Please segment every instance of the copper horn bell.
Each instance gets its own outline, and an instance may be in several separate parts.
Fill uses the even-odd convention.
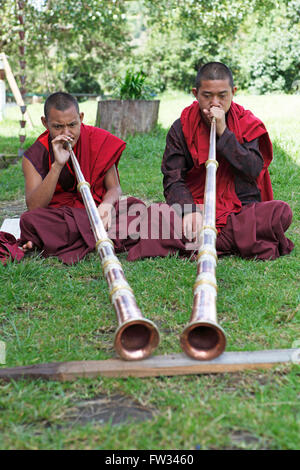
[[[192,314],[190,319],[190,323],[186,326],[180,338],[181,346],[185,353],[194,359],[203,360],[210,360],[219,356],[225,349],[226,343],[226,339],[224,331],[217,323],[216,302],[217,294],[216,267],[217,263],[216,242],[217,231],[215,226],[216,216],[216,173],[218,165],[216,158],[216,123],[214,117],[211,124],[210,136],[209,155],[206,164],[206,175],[204,199],[204,210],[203,225],[200,236],[200,246],[197,257],[197,275],[194,287],[194,294]]]
[[[113,242],[109,238],[101,219],[91,193],[89,183],[85,181],[77,159],[73,151],[70,143],[68,142],[68,148],[78,183],[77,190],[80,191],[96,242],[96,250],[100,256],[103,272],[107,282],[109,289],[110,298],[116,313],[118,323],[118,327],[115,334],[114,343],[115,348],[120,357],[126,360],[140,360],[149,356],[159,344],[159,333],[157,328],[153,322],[144,318],[137,304],[132,290],[125,278],[121,264],[115,254]]]

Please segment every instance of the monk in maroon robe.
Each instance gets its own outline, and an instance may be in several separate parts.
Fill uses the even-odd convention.
[[[81,195],[77,190],[77,184],[69,153],[65,148],[66,142],[70,142],[86,181],[89,182],[92,195],[105,228],[114,242],[116,252],[128,251],[128,261],[150,256],[163,256],[181,249],[184,245],[179,236],[174,241],[174,228],[172,223],[172,232],[162,239],[160,232],[163,222],[168,220],[170,210],[168,204],[153,204],[149,210],[143,202],[133,197],[120,200],[121,190],[117,167],[126,143],[104,130],[83,124],[83,114],[79,112],[78,103],[71,95],[59,92],[48,97],[45,104],[45,116],[41,118],[46,130],[24,154],[23,165],[27,210],[20,219],[21,237],[19,243],[24,252],[36,247],[44,257],[55,256],[67,264],[76,263],[95,248],[95,241]],[[12,258],[14,253],[9,244],[12,240],[5,235],[2,242],[3,250],[10,251]]]
[[[212,118],[216,118],[216,132],[217,136],[216,151],[219,165],[216,175],[216,224],[218,235],[216,243],[218,254],[236,254],[245,258],[272,259],[290,253],[294,245],[284,234],[293,219],[290,207],[284,201],[274,201],[268,167],[272,159],[272,145],[264,124],[250,112],[233,102],[233,97],[236,90],[230,69],[221,63],[213,62],[205,65],[199,70],[193,93],[197,101],[183,110],[180,119],[174,122],[167,136],[166,147],[162,164],[164,192],[168,205],[181,205],[183,216],[183,231],[189,240],[194,239],[202,225],[202,212],[200,208],[204,200],[205,176],[205,162],[208,158],[210,125]]]
[[[106,231],[111,224],[112,211],[117,205],[115,225],[119,226],[119,221],[121,213],[118,209],[121,190],[117,168],[119,160],[126,144],[120,139],[102,129],[83,124],[83,113],[80,113],[77,101],[69,94],[58,92],[47,98],[45,105],[45,116],[41,118],[46,130],[24,154],[23,167],[25,182],[26,203],[29,210],[21,216],[20,226],[21,230],[21,244],[24,252],[34,247],[39,249],[45,257],[56,256],[66,263],[71,264],[81,259],[89,252],[94,250],[95,241],[81,195],[77,190],[77,184],[69,153],[65,148],[66,142],[70,142],[85,178],[89,182],[92,195]],[[116,247],[122,252],[132,244],[131,238],[126,235],[125,240],[119,241],[116,233]],[[127,198],[126,209],[133,204],[144,204],[135,198]],[[121,223],[127,223],[127,213],[121,216]]]

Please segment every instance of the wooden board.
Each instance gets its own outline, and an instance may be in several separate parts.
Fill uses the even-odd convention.
[[[273,350],[242,352],[226,352],[217,358],[211,361],[198,361],[190,358],[183,354],[175,354],[151,357],[142,361],[137,361],[129,362],[118,359],[66,362],[56,363],[38,364],[26,366],[0,369],[0,378],[7,380],[25,378],[40,378],[48,380],[69,381],[84,377],[92,378],[101,376],[112,377],[143,377],[166,376],[200,374],[223,373],[235,372],[250,369],[267,369],[273,367],[278,364],[289,363],[299,363],[300,353],[300,349],[284,349],[282,350]]]

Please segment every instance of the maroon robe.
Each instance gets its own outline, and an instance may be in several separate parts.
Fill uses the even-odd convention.
[[[20,249],[16,239],[12,234],[6,232],[0,231],[0,262],[4,265],[6,265],[8,259],[10,259],[20,261],[24,256],[24,252]]]

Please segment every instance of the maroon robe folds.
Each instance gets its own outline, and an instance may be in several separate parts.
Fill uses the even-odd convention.
[[[8,259],[20,261],[24,256],[24,252],[19,248],[16,238],[11,234],[6,232],[0,232],[0,262],[4,265],[6,265]]]
[[[20,221],[21,233],[21,239],[20,244],[30,240],[37,249],[41,251],[43,257],[56,256],[66,264],[72,264],[79,261],[95,249],[95,239],[90,224],[86,210],[81,208],[64,206],[57,208],[40,208],[23,214]],[[122,203],[122,201],[115,205],[116,220],[114,222],[114,236],[111,236],[114,242],[116,252],[128,251],[132,245],[136,244],[137,240],[128,236],[125,238],[120,237],[119,232],[128,233],[128,226],[134,217],[127,217],[127,209],[125,214],[119,207]],[[126,200],[126,206],[129,210],[132,205],[136,204],[145,206],[141,201],[132,197]]]
[[[292,220],[292,212],[288,204],[282,201],[275,200],[257,203],[252,203],[243,207],[241,211],[237,214],[232,213],[228,218],[225,226],[217,238],[216,246],[218,255],[236,254],[244,258],[255,258],[263,260],[275,259],[281,256],[289,254],[294,248],[294,244],[286,237],[284,233],[290,225]]]

